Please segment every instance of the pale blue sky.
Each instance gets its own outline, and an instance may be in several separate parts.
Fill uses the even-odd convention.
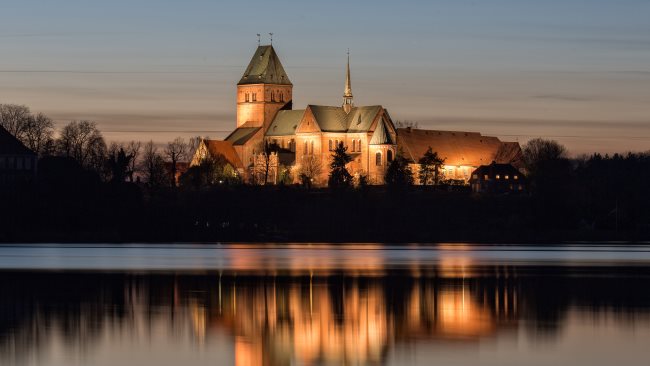
[[[64,0],[52,1],[14,0],[4,2],[0,11],[0,102],[25,104],[53,116],[60,124],[73,119],[96,119],[109,139],[126,140],[130,138],[164,140],[181,132],[161,133],[157,131],[183,131],[184,136],[200,134],[218,138],[234,127],[234,89],[256,46],[256,33],[275,33],[274,44],[294,85],[294,106],[301,109],[307,104],[339,105],[343,88],[346,47],[351,49],[353,86],[356,104],[383,104],[395,119],[418,120],[420,127],[477,131],[523,142],[532,136],[554,136],[575,152],[645,150],[650,148],[650,1],[630,0],[527,0],[365,1],[187,1],[147,0],[82,1]]]

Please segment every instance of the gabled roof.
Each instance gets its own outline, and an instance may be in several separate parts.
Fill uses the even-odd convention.
[[[214,140],[202,140],[205,144],[207,150],[211,157],[215,157],[221,155],[234,167],[239,169],[243,169],[244,167],[232,143],[228,141]]]
[[[242,77],[238,84],[239,85],[252,84],[271,84],[292,85],[281,63],[279,58],[272,45],[266,45],[264,46],[258,46],[258,47]]]
[[[304,115],[305,110],[281,110],[277,112],[277,113],[273,121],[269,127],[266,133],[267,136],[283,136],[294,135],[297,127]]]
[[[310,105],[307,107],[311,110],[318,125],[323,132],[343,132],[347,130],[347,115],[342,107],[326,106]]]
[[[36,155],[33,151],[28,148],[20,141],[8,132],[4,127],[0,126],[0,154],[5,155]]]
[[[239,127],[232,132],[229,136],[224,139],[234,145],[243,145],[255,135],[262,127]]]
[[[371,145],[376,145],[393,144],[393,140],[388,131],[388,129],[383,118],[378,123],[373,135],[369,143]]]
[[[445,160],[445,165],[466,166],[479,166],[489,164],[494,161],[498,163],[510,163],[506,157],[520,150],[518,143],[507,143],[507,149],[511,150],[511,154],[498,154],[504,143],[495,137],[483,136],[479,133],[471,132],[425,130],[406,128],[402,128],[397,131],[399,149],[402,149],[407,159],[416,162],[422,157],[429,147]]]
[[[354,106],[348,115],[348,119],[347,124],[348,132],[365,132],[369,130],[372,124],[376,117],[381,111],[382,107],[378,105],[371,106],[355,107]]]
[[[373,122],[382,109],[379,105],[373,106],[353,107],[349,113],[345,113],[343,107],[331,106],[308,105],[321,130],[325,132],[365,132],[369,130]]]

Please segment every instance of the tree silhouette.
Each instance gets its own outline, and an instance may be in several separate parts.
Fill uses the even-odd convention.
[[[60,137],[57,142],[57,145],[60,155],[73,158],[77,161],[85,168],[94,170],[100,172],[104,166],[106,154],[106,145],[103,137],[101,133],[97,128],[95,122],[83,120],[81,121],[72,121],[61,129]]]
[[[346,166],[352,159],[350,155],[346,153],[347,149],[341,141],[332,154],[332,160],[330,164],[330,172],[328,180],[328,186],[335,189],[346,188],[352,186],[353,178],[346,168]]]
[[[182,138],[178,137],[167,144],[167,146],[164,150],[164,155],[168,158],[171,165],[170,170],[170,183],[172,188],[176,187],[176,183],[177,167],[179,162],[186,158],[188,151],[188,146]]]
[[[395,189],[402,189],[407,187],[413,185],[413,174],[408,161],[403,155],[401,150],[389,164],[385,176],[385,182],[388,187]]]
[[[129,169],[130,164],[133,159],[132,155],[127,153],[123,147],[113,144],[109,150],[107,161],[107,167],[109,171],[110,175],[110,181],[113,183],[123,183],[128,175]]]
[[[433,152],[431,147],[428,147],[428,149],[418,162],[420,166],[418,174],[418,177],[422,185],[430,185],[428,184],[437,185],[439,182],[439,171],[440,167],[444,164],[445,159],[440,158],[437,153],[438,152]]]

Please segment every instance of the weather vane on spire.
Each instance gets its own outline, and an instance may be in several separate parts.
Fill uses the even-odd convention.
[[[262,45],[261,44],[261,34],[258,33],[257,35],[258,39],[258,46]]]
[[[267,34],[271,35],[270,36],[270,43],[272,46],[273,38],[273,33],[271,32]]]

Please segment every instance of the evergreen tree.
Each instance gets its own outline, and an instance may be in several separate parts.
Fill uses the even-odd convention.
[[[388,166],[385,176],[385,181],[386,185],[392,188],[405,188],[414,184],[413,174],[408,161],[403,155],[401,150],[390,163]]]
[[[328,182],[329,187],[334,188],[346,188],[352,186],[353,178],[346,168],[346,164],[350,162],[352,159],[350,155],[346,153],[347,149],[341,141],[332,154],[332,160],[330,164],[330,172]]]
[[[422,185],[428,185],[430,184],[435,185],[439,183],[439,171],[440,167],[444,164],[445,159],[440,158],[437,153],[438,152],[433,152],[431,147],[429,147],[425,154],[420,158],[418,162],[420,165],[418,176],[419,180]]]

